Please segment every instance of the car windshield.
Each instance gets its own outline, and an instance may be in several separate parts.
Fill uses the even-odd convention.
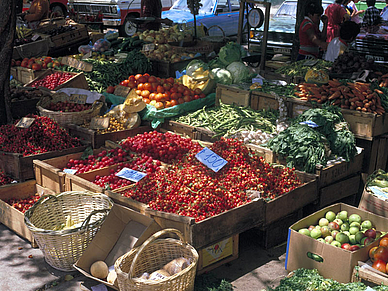
[[[202,0],[199,2],[203,5],[200,7],[199,14],[207,14],[212,13],[215,6],[216,0]],[[173,5],[171,8],[173,10],[189,11],[189,9],[187,5],[187,0],[177,0]]]
[[[275,16],[276,17],[283,17],[285,16],[289,17],[296,18],[296,7],[295,3],[297,2],[284,2],[276,13]]]

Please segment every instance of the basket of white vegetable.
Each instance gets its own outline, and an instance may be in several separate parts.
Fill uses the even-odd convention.
[[[110,210],[113,205],[113,201],[105,194],[88,192],[89,191],[68,191],[53,195],[43,195],[30,209],[25,212],[24,219],[26,225],[33,235],[48,264],[54,268],[63,271],[74,271],[73,265],[81,256],[101,226]]]

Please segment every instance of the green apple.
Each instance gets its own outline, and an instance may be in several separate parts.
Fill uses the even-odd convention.
[[[349,217],[349,223],[356,222],[361,223],[362,220],[360,215],[356,214],[351,214]]]
[[[340,248],[342,244],[341,243],[337,241],[333,241],[332,243],[331,241],[331,245],[336,246],[334,247],[339,247]]]
[[[310,236],[310,232],[307,228],[303,228],[298,231],[298,232],[304,235]]]
[[[343,220],[341,219],[337,218],[333,221],[337,223],[339,227],[343,224]]]
[[[348,222],[344,222],[340,227],[341,231],[348,231],[350,228],[350,226]]]
[[[350,223],[350,227],[354,227],[353,226],[360,228],[359,229],[361,228],[361,224],[357,222],[354,221]]]
[[[323,227],[321,226],[327,226],[329,224],[329,220],[325,218],[321,218],[319,221],[318,225],[319,223],[319,226]]]
[[[323,243],[326,243],[325,239],[321,237],[316,240]]]
[[[335,217],[336,219],[336,215],[333,211],[329,211],[325,214],[325,218],[330,222],[334,221]]]
[[[366,236],[365,235],[363,232],[359,231],[359,232],[355,234],[356,241],[359,243],[361,243],[362,238]]]
[[[372,224],[370,220],[364,220],[361,224],[361,228],[364,230],[371,229],[373,225]]]
[[[350,235],[354,235],[359,232],[359,228],[355,226],[353,226],[349,228],[349,231]]]
[[[340,211],[337,215],[336,217],[342,220],[343,221],[347,221],[348,217],[348,212],[344,210],[342,211]]]
[[[325,241],[327,244],[331,244],[334,240],[335,239],[331,236],[326,236],[325,239]]]
[[[322,237],[325,238],[327,236],[331,235],[331,232],[328,226],[322,226],[320,230],[321,232]]]
[[[356,239],[355,234],[351,234],[350,236],[349,234],[349,240],[350,244],[354,245],[357,244],[357,240]]]
[[[337,234],[335,238],[336,241],[340,243],[341,243],[341,245],[344,243],[348,243],[349,241],[349,237],[345,234],[340,232],[340,233]]]
[[[350,235],[349,231],[342,231],[342,233],[348,236]]]
[[[311,230],[310,235],[312,238],[316,239],[320,237],[321,237],[321,231],[319,229],[315,228],[316,229]]]

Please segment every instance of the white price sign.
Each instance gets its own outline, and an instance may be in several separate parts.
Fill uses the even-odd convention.
[[[35,118],[24,117],[20,119],[16,125],[16,127],[23,128],[29,128],[35,120]]]
[[[227,164],[227,161],[206,147],[205,148],[200,151],[200,152],[195,155],[197,159],[215,172],[217,172],[223,167]]]
[[[126,179],[127,179],[133,182],[138,182],[148,174],[131,169],[127,168],[123,168],[122,170],[117,173],[116,172],[116,176]]]
[[[77,169],[64,169],[63,172],[69,174],[75,174],[77,171]]]

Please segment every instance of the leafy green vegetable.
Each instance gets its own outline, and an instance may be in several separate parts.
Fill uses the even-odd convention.
[[[233,80],[232,74],[228,71],[229,70],[219,68],[215,68],[210,71],[210,78],[214,79],[216,82],[221,84],[228,85],[232,84]]]
[[[221,47],[219,53],[219,60],[226,66],[227,66],[232,63],[237,61],[241,61],[242,55],[242,51],[241,47],[238,43],[232,42],[228,42],[225,46]]]
[[[204,71],[208,69],[208,64],[203,61],[199,59],[194,59],[187,64],[186,69],[186,74],[192,77],[193,72],[197,70],[197,69],[202,67]]]
[[[308,70],[311,69],[311,66],[306,66],[303,64],[307,61],[305,60],[300,60],[281,67],[274,72],[281,74],[284,74],[291,77],[298,76],[304,77]],[[317,59],[317,63],[314,65],[314,69],[319,70],[323,69],[327,69],[331,67],[333,63],[331,62],[326,61]]]
[[[233,78],[233,84],[239,84],[239,83],[251,81],[252,75],[249,69],[245,64],[240,61],[235,61],[228,65],[226,68],[231,74]]]

